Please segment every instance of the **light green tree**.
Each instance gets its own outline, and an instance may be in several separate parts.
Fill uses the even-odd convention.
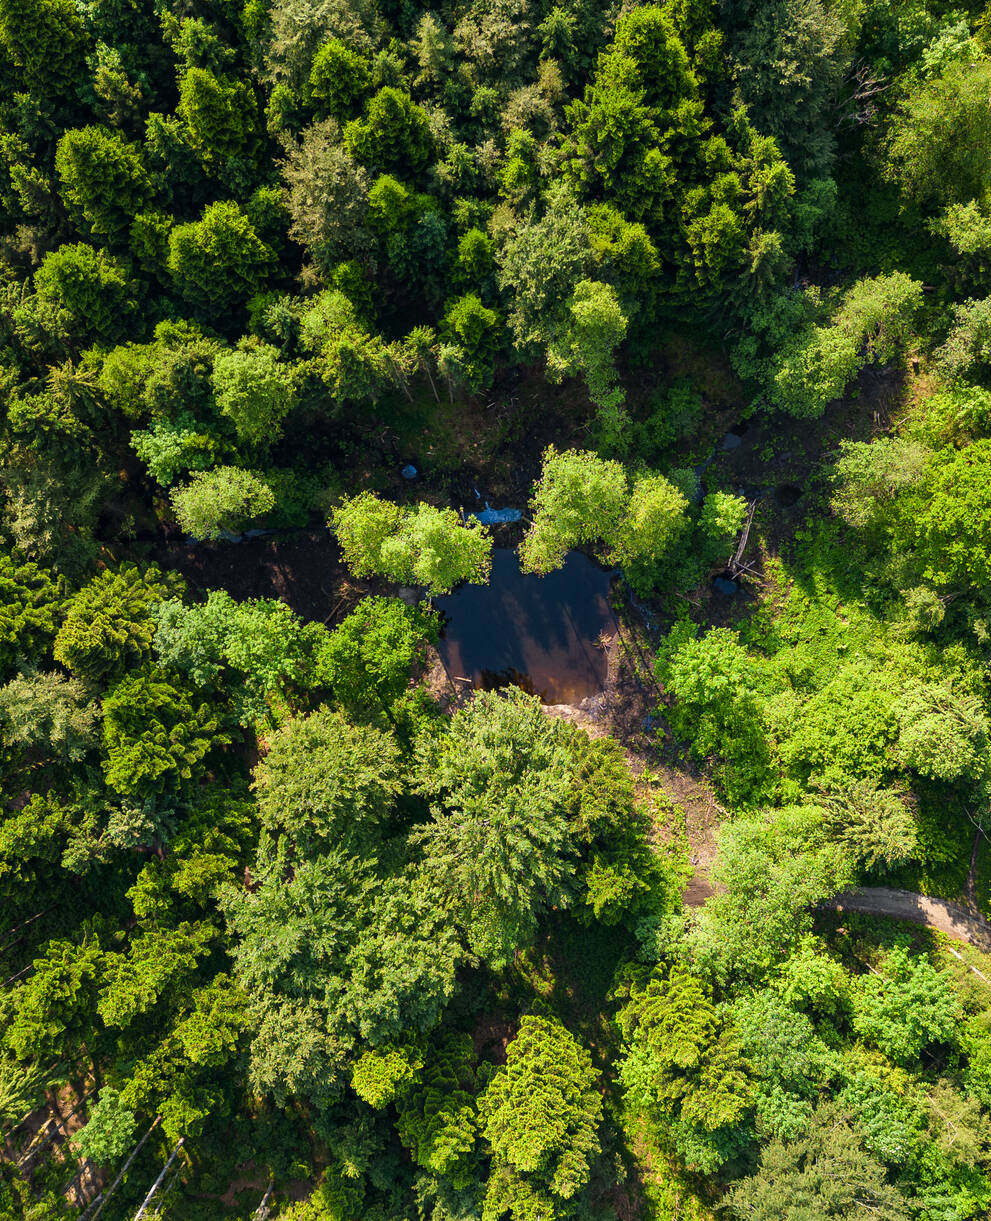
[[[769,393],[772,405],[792,415],[813,417],[821,415],[828,403],[841,397],[850,381],[868,363],[889,364],[910,336],[912,321],[921,304],[923,286],[900,271],[860,280],[845,294],[831,322],[804,330],[784,346],[773,362]]]
[[[991,141],[991,114],[987,102],[991,79],[991,58],[950,61],[939,75],[911,77],[890,125],[885,150],[885,171],[906,194],[925,205],[961,204],[986,198],[991,182],[991,172],[982,151]]]
[[[204,67],[189,67],[181,75],[177,113],[185,125],[190,145],[207,167],[220,171],[231,159],[249,157],[258,146],[257,107],[249,82],[226,76],[219,76]]]
[[[879,1048],[898,1064],[908,1065],[915,1062],[924,1048],[934,1043],[954,1043],[961,1021],[960,1001],[949,972],[937,970],[925,957],[913,955],[902,945],[889,950],[878,973],[857,978],[853,991],[853,1024],[858,1035]]]
[[[720,834],[719,860],[713,876],[725,888],[707,902],[696,919],[691,942],[705,969],[720,979],[731,974],[759,981],[787,955],[788,949],[811,928],[810,910],[815,903],[833,895],[851,883],[854,874],[853,859],[843,845],[822,841],[819,816],[813,808],[792,806],[769,811],[725,827]]]
[[[189,482],[176,488],[171,495],[171,503],[181,528],[187,533],[199,539],[219,539],[226,533],[239,532],[250,522],[262,517],[275,507],[275,493],[261,474],[233,466],[220,466],[208,471],[193,471]]]
[[[103,701],[103,741],[106,754],[104,769],[108,784],[122,796],[141,798],[179,792],[193,783],[202,773],[202,763],[211,750],[224,744],[230,739],[219,730],[219,722],[205,703],[194,703],[190,695],[171,684],[163,673],[151,665],[129,674],[109,692]]]
[[[80,1156],[100,1166],[110,1166],[122,1159],[131,1149],[137,1125],[134,1113],[121,1103],[119,1091],[111,1087],[104,1087],[85,1124],[72,1139]]]
[[[371,67],[367,56],[336,38],[323,43],[314,56],[307,89],[308,99],[318,112],[320,118],[331,116],[341,121],[351,118],[371,88]]]
[[[384,86],[369,101],[364,117],[350,121],[344,129],[344,143],[349,153],[361,164],[373,171],[414,176],[424,169],[435,145],[426,112],[404,91],[391,86]]]
[[[542,471],[533,496],[533,523],[520,549],[521,565],[524,571],[546,573],[560,566],[569,550],[579,545],[615,537],[628,501],[628,481],[623,467],[618,462],[601,459],[592,452],[568,451],[560,453],[551,445],[544,454]]]
[[[592,402],[601,408],[609,408],[622,402],[623,394],[616,386],[614,352],[624,339],[627,328],[627,318],[622,309],[615,289],[599,281],[583,280],[576,285],[568,305],[567,316],[562,330],[552,338],[547,350],[548,373],[552,381],[559,381],[566,376],[580,374],[585,379]]]
[[[30,660],[49,645],[57,630],[65,596],[58,580],[35,564],[8,554],[0,554],[0,671],[9,671],[19,659]]]
[[[615,563],[625,568],[654,565],[667,554],[688,528],[688,502],[682,493],[664,476],[654,475],[635,479],[624,514],[611,541],[609,557]]]
[[[332,527],[336,533],[349,568],[357,576],[378,573],[398,582],[425,585],[431,595],[446,593],[461,582],[486,583],[490,569],[492,540],[486,528],[473,519],[467,526],[453,509],[441,509],[422,503],[410,510],[381,500],[372,493],[362,493],[356,497],[344,499],[332,512]]]
[[[602,1098],[596,1086],[598,1076],[588,1053],[556,1018],[529,1016],[522,1019],[518,1033],[508,1047],[506,1063],[498,1068],[478,1103],[483,1136],[492,1149],[493,1159],[483,1213],[484,1221],[497,1221],[506,1215],[556,1218],[566,1214],[566,1206],[589,1181],[592,1161],[601,1149],[598,1132],[602,1116]]]
[[[345,562],[355,577],[364,577],[380,571],[382,546],[398,529],[402,516],[402,509],[392,502],[383,500],[371,492],[362,492],[358,496],[346,499],[332,511],[331,523],[343,553]]]
[[[751,1068],[743,1056],[738,1035],[713,1003],[709,988],[683,967],[677,966],[666,972],[657,967],[645,984],[633,986],[629,1003],[619,1013],[625,1051],[620,1063],[620,1077],[628,1103],[662,1131],[669,1130],[686,1161],[710,1173],[726,1158],[720,1147],[726,1148],[733,1129],[742,1123],[755,1100]]]
[[[574,787],[567,727],[544,716],[539,700],[512,687],[500,692],[479,692],[452,720],[449,732],[423,763],[423,785],[440,800],[432,820],[418,829],[413,838],[424,857],[424,867],[444,907],[454,914],[472,951],[495,968],[506,964],[518,948],[533,939],[539,915],[552,906],[568,905],[573,890],[572,867],[578,844],[568,799]]]
[[[492,376],[492,363],[496,348],[498,332],[498,317],[496,312],[484,306],[476,294],[472,293],[458,298],[449,305],[444,317],[441,333],[444,339],[457,345],[464,354],[463,358],[465,379],[473,391],[490,384]]]
[[[335,699],[353,715],[374,716],[383,708],[388,709],[407,691],[414,665],[423,658],[426,644],[436,636],[436,617],[425,612],[424,607],[412,608],[398,598],[372,597],[363,599],[319,645],[317,663],[320,679],[331,687]]]
[[[278,440],[283,418],[292,409],[294,393],[289,368],[280,363],[278,350],[269,344],[250,340],[244,341],[235,349],[218,353],[213,363],[213,387],[218,409],[233,422],[239,440],[264,448]]]

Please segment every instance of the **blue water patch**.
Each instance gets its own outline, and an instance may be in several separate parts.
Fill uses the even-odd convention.
[[[492,509],[486,501],[484,510],[478,511],[470,515],[477,518],[482,524],[489,525],[518,522],[522,516],[521,510],[512,508],[498,509]]]

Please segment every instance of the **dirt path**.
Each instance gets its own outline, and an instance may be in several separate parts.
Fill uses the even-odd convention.
[[[819,905],[821,909],[854,912],[890,917],[928,926],[986,952],[991,952],[991,925],[983,918],[954,903],[902,890],[879,888],[858,888],[844,893]]]

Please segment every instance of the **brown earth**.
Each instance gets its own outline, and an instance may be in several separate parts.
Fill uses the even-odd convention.
[[[659,796],[669,802],[679,826],[655,823],[657,836],[664,841],[674,834],[683,834],[687,840],[690,866],[694,870],[683,897],[687,906],[700,906],[717,890],[708,877],[716,852],[715,831],[728,812],[719,804],[705,775],[685,763],[662,762],[663,728],[657,713],[663,694],[646,662],[648,658],[647,643],[629,621],[623,622],[607,645],[608,674],[604,691],[575,705],[545,705],[545,714],[564,719],[585,729],[592,737],[611,735],[623,746],[632,774],[638,778],[638,793],[649,809]],[[457,697],[463,701],[466,692],[460,691]]]
[[[204,594],[212,589],[224,589],[236,599],[269,598],[282,600],[304,619],[327,623],[343,616],[360,597],[373,590],[373,583],[356,581],[343,566],[338,545],[327,529],[319,529],[232,543],[225,542],[194,544],[179,542],[165,543],[156,548],[153,557],[162,568],[178,572],[185,578],[193,590]]]
[[[848,911],[893,918],[929,927],[942,932],[954,939],[972,945],[985,952],[991,952],[991,924],[981,916],[955,903],[903,890],[878,887],[853,889],[818,905],[822,910]]]

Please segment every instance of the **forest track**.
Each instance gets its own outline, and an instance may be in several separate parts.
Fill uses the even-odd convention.
[[[868,887],[850,890],[817,905],[822,910],[846,911],[895,918],[930,927],[986,952],[991,952],[991,922],[958,904],[904,890],[878,887]]]

